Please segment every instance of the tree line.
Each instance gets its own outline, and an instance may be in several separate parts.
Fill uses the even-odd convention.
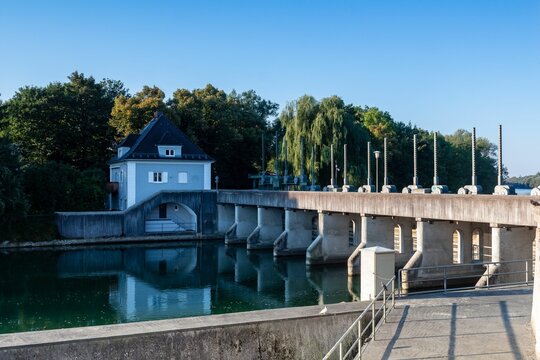
[[[114,155],[117,142],[127,135],[141,130],[151,119],[155,111],[162,111],[201,148],[216,160],[212,176],[220,176],[220,188],[249,188],[248,175],[266,171],[272,172],[278,160],[280,172],[284,170],[284,151],[287,146],[289,174],[300,174],[301,137],[305,144],[305,163],[307,174],[311,173],[311,147],[315,149],[314,170],[317,184],[326,185],[330,177],[330,145],[334,144],[336,163],[343,164],[343,144],[348,143],[348,183],[357,185],[364,184],[366,176],[366,143],[371,140],[372,148],[382,150],[382,141],[387,136],[389,143],[388,167],[391,182],[400,188],[412,182],[412,135],[418,134],[418,157],[420,182],[427,187],[433,180],[432,133],[412,125],[393,120],[390,114],[375,107],[346,104],[338,95],[318,100],[308,94],[286,104],[278,115],[278,104],[262,98],[253,90],[238,93],[234,90],[228,93],[211,85],[198,89],[177,89],[169,99],[157,86],[147,86],[132,95],[121,81],[108,79],[98,80],[75,71],[63,82],[54,82],[44,86],[26,86],[19,89],[12,98],[0,103],[0,220],[0,225],[4,229],[26,215],[51,214],[55,211],[104,210],[105,186],[108,175],[107,161]],[[439,137],[439,182],[447,185],[454,191],[471,181],[470,132],[459,130],[453,134]],[[477,174],[479,183],[489,190],[496,182],[494,145],[484,138],[478,138]],[[261,140],[264,135],[267,161],[263,170]],[[275,153],[276,140],[280,150],[277,160]]]

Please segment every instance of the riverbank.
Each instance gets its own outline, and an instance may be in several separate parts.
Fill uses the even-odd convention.
[[[220,233],[213,234],[185,234],[181,235],[177,234],[173,235],[154,235],[127,237],[112,237],[100,238],[78,239],[59,239],[47,241],[16,241],[4,241],[0,243],[0,249],[28,249],[37,248],[60,247],[95,245],[124,244],[135,243],[170,242],[181,241],[215,240],[223,240],[224,235]]]

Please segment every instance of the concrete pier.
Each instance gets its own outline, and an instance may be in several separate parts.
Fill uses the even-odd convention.
[[[285,230],[274,240],[274,256],[305,255],[307,249],[314,239],[314,231],[317,232],[315,238],[318,234],[318,212],[308,211],[285,209]],[[315,223],[315,230],[314,227],[314,221]]]
[[[319,235],[306,251],[306,264],[311,265],[325,263],[337,263],[346,261],[356,247],[354,239],[358,237],[358,230],[361,219],[359,215],[353,214],[334,213],[326,212],[319,212]],[[353,234],[349,233],[352,224]]]
[[[275,239],[283,232],[284,226],[284,210],[279,208],[273,208],[257,207],[257,226],[247,238],[247,250],[262,249],[273,249]]]
[[[233,225],[228,229],[225,235],[225,244],[242,244],[247,242],[247,237],[254,231],[257,226],[257,208],[252,206],[235,205],[235,221]]]
[[[525,263],[521,262],[511,263],[507,263],[507,261],[532,259],[532,248],[535,237],[535,227],[506,227],[495,224],[491,227],[492,262],[506,262],[503,264],[494,264],[491,274],[497,274],[492,277],[495,283],[501,283],[522,282],[526,280],[526,275],[524,270],[528,270],[528,279],[532,281],[532,263],[529,263],[528,269],[525,268]]]
[[[218,232],[226,233],[235,222],[235,206],[231,204],[217,204],[218,225],[217,228]]]

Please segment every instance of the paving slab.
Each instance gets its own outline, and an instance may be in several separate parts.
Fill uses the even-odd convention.
[[[363,359],[391,359],[395,360],[416,359],[487,359],[491,360],[534,359],[534,339],[530,322],[532,299],[532,287],[463,291],[443,294],[414,295],[396,300],[396,309],[391,312],[387,318],[387,323],[382,325],[376,335],[376,340],[370,342],[363,354]]]

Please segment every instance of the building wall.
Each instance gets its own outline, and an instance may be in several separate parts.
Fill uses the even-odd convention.
[[[126,163],[117,163],[110,166],[110,182],[119,182],[118,202],[119,210],[124,210],[127,206],[127,167]]]
[[[145,199],[160,191],[167,190],[204,190],[204,163],[186,162],[167,162],[161,161],[159,162],[136,162],[136,188],[135,203]],[[167,182],[159,183],[155,183],[149,182],[149,172],[167,172]],[[187,172],[187,183],[179,183],[178,172]]]

